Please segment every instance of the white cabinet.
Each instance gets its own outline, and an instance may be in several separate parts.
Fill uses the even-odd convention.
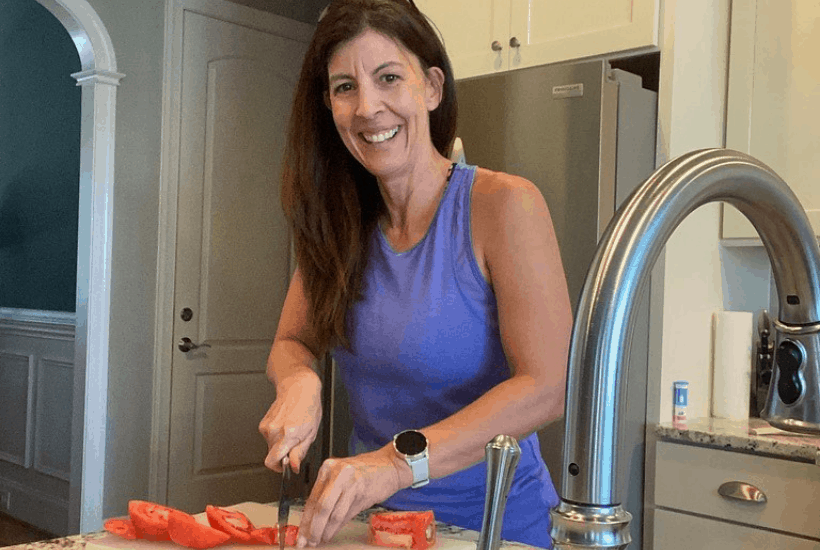
[[[806,209],[816,234],[820,236],[820,63],[817,56],[820,51],[820,3],[795,0],[758,0],[732,3],[732,11],[726,144],[728,148],[746,152],[764,162],[788,183]],[[757,233],[746,219],[732,207],[724,205],[723,238],[757,238]]]
[[[658,45],[658,0],[583,0],[575,2],[557,2],[551,0],[417,0],[415,5],[433,21],[443,36],[457,79],[511,69],[521,68]]]
[[[650,516],[653,549],[682,548],[817,548],[820,543],[820,509],[815,505],[820,490],[820,465],[662,441],[657,441],[654,468],[654,500]],[[719,488],[738,481],[747,495],[753,487],[765,494],[766,502],[747,501],[720,495]],[[749,546],[755,541],[762,545]]]

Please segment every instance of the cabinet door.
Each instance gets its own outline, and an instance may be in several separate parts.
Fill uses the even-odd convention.
[[[820,235],[820,165],[818,158],[820,147],[820,68],[817,57],[820,50],[820,28],[816,25],[820,15],[820,2],[807,2],[795,0],[758,0],[754,2],[734,2],[732,8],[729,85],[726,140],[728,148],[746,152],[764,162],[788,183],[806,209],[816,234]],[[746,238],[758,236],[751,224],[733,207],[724,205],[723,238]]]
[[[582,0],[574,2],[557,2],[553,0],[511,0],[511,38],[515,37],[521,44],[520,48],[511,52],[510,68],[520,68],[617,52],[650,46],[658,46],[658,14],[656,0]]]
[[[732,550],[760,549],[775,550],[816,550],[818,541],[789,536],[785,534],[712,520],[701,516],[696,516],[659,509],[653,511],[653,542],[651,548],[655,550]]]
[[[508,69],[510,28],[510,0],[416,0],[415,3],[421,11],[429,17],[441,33],[457,79],[487,74]],[[492,45],[494,41],[498,41],[502,49],[494,51]]]

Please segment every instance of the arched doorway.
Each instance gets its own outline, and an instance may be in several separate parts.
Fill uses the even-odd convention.
[[[57,17],[69,33],[79,53],[82,71],[73,75],[81,88],[81,138],[76,321],[75,360],[73,398],[71,473],[69,507],[69,529],[74,532],[83,532],[98,528],[102,522],[102,513],[108,374],[111,264],[111,247],[113,227],[113,202],[116,89],[124,75],[117,72],[116,59],[112,42],[104,24],[87,0],[36,0]],[[85,391],[92,386],[95,391]]]

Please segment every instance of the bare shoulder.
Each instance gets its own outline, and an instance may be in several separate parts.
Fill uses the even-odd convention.
[[[554,238],[552,223],[547,205],[540,191],[531,181],[515,175],[478,168],[476,172],[471,199],[472,227],[474,249],[483,273],[490,281],[492,258],[513,248],[521,250],[528,240],[538,240]]]
[[[508,218],[529,215],[540,216],[549,215],[546,203],[540,191],[532,182],[524,178],[506,173],[478,168],[475,177],[472,195],[472,211],[475,228],[493,226],[500,223],[505,225],[515,221]]]

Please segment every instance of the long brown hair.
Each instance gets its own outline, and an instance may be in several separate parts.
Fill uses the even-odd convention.
[[[428,19],[408,0],[334,0],[323,13],[306,54],[294,99],[283,163],[281,198],[283,208],[294,238],[297,260],[309,306],[308,318],[321,353],[336,345],[350,346],[345,322],[347,312],[359,297],[369,238],[385,208],[376,180],[350,154],[339,136],[324,98],[328,88],[328,62],[339,45],[356,37],[368,27],[397,41],[418,58],[424,71],[438,66],[445,75],[441,104],[430,114],[431,139],[437,151],[448,157],[456,129],[457,105],[453,72],[444,47]]]

